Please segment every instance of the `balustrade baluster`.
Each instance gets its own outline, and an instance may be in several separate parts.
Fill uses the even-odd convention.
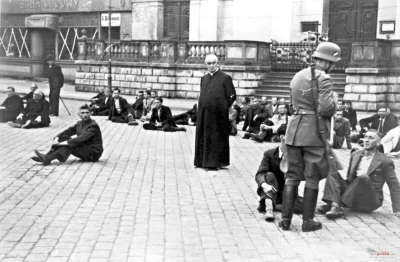
[[[204,51],[204,56],[205,56],[211,53],[210,47],[209,46],[205,46]]]

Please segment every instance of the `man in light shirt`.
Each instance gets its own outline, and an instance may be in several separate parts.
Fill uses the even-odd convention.
[[[343,205],[356,211],[361,212],[369,213],[379,208],[383,202],[383,187],[386,182],[390,190],[393,212],[396,217],[400,217],[400,185],[395,173],[393,161],[382,153],[377,150],[381,140],[382,134],[378,133],[377,130],[370,129],[365,135],[364,140],[364,149],[356,151],[351,154],[350,163],[347,174],[347,180],[344,180],[338,172],[328,175],[322,200],[328,204],[319,207],[318,212],[325,214],[328,219],[334,219],[342,217],[344,213],[341,207]]]

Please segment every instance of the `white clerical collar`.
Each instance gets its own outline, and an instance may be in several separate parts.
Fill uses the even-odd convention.
[[[208,72],[212,77],[215,73],[217,73],[219,69],[220,68],[217,68],[216,71],[212,72],[214,73]]]

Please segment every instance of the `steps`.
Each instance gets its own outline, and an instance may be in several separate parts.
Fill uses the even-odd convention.
[[[298,72],[290,71],[271,71],[263,81],[261,86],[256,90],[256,96],[266,96],[270,99],[272,97],[285,98],[285,100],[289,100],[290,94],[290,82],[294,75]],[[346,81],[346,74],[342,73],[330,73],[333,83],[333,90],[339,94],[339,98],[343,98]]]

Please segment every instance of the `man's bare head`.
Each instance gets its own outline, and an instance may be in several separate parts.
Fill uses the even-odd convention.
[[[35,90],[33,94],[33,98],[35,101],[39,101],[44,95],[43,91],[40,89],[36,89],[38,90]]]
[[[38,86],[34,83],[32,83],[30,89],[30,90],[34,92],[34,91],[38,89]]]
[[[210,54],[206,56],[205,60],[205,64],[207,68],[207,69],[210,73],[214,73],[218,68],[218,58],[214,54]]]

